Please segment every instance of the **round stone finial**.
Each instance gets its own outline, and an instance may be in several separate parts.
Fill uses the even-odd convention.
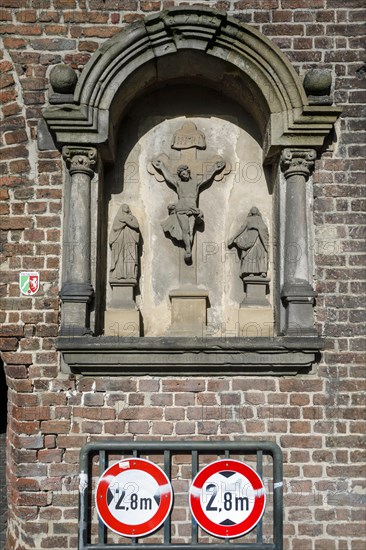
[[[319,69],[315,68],[306,73],[303,84],[305,91],[307,95],[313,95],[318,96],[329,95],[330,93],[332,81],[332,74],[330,70],[324,69]]]
[[[59,64],[52,68],[50,75],[50,82],[54,92],[61,94],[72,94],[75,89],[77,81],[77,76],[74,70],[69,66],[65,64]]]

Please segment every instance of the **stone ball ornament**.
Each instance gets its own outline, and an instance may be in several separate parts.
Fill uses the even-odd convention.
[[[332,74],[330,70],[315,68],[306,73],[303,83],[304,88],[307,95],[312,95],[316,96],[329,95],[331,90],[332,80]]]
[[[77,75],[73,69],[69,66],[65,64],[59,64],[52,68],[50,75],[50,82],[54,92],[61,94],[71,94],[74,92],[78,79]]]

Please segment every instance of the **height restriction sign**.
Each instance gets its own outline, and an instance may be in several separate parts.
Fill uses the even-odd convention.
[[[224,459],[210,464],[202,469],[194,479],[190,488],[189,500],[192,513],[196,521],[205,531],[219,538],[233,538],[241,536],[253,529],[260,520],[264,512],[266,499],[264,486],[262,480],[252,468],[238,460]]]
[[[123,460],[110,466],[101,476],[98,483],[96,493],[96,504],[98,515],[107,527],[119,534],[129,537],[141,537],[149,534],[159,528],[168,516],[172,505],[173,497],[172,488],[168,478],[161,468],[146,459],[132,458]]]

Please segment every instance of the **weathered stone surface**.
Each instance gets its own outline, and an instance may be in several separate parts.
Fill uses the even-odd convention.
[[[272,308],[266,307],[257,308],[253,306],[253,307],[240,308],[238,315],[238,336],[246,338],[251,337],[262,337],[266,338],[273,337],[275,333],[274,320],[274,312]]]
[[[90,330],[90,305],[93,295],[93,288],[91,284],[91,253],[90,249],[91,233],[91,203],[90,182],[94,174],[93,168],[96,163],[96,149],[86,147],[63,147],[63,154],[70,171],[71,181],[70,190],[66,207],[65,217],[67,225],[64,237],[64,242],[66,246],[66,253],[64,257],[63,283],[60,295],[64,303],[62,314],[62,333],[72,331],[76,334],[87,334]]]
[[[307,95],[314,95],[316,96],[329,95],[330,93],[332,81],[332,74],[330,70],[324,69],[320,69],[316,68],[311,70],[306,73],[303,84]]]
[[[55,150],[56,148],[53,138],[45,121],[42,117],[38,122],[37,131],[37,143],[39,150],[44,151],[51,150]]]
[[[64,338],[58,338],[57,347],[61,351],[66,368],[75,373],[107,375],[120,375],[143,374],[168,375],[179,371],[180,375],[188,374],[209,376],[215,373],[236,374],[251,373],[257,375],[294,374],[308,371],[315,359],[316,353],[322,346],[322,340],[317,338],[262,338],[184,338],[180,337],[152,338],[134,338],[104,337]]]
[[[50,82],[54,92],[61,94],[70,94],[74,92],[77,82],[77,76],[74,70],[68,65],[63,64],[59,64],[52,68],[50,75]]]
[[[264,156],[270,158],[275,154],[279,146],[306,146],[321,149],[339,113],[339,109],[326,106],[317,106],[315,110],[308,106],[303,86],[287,58],[257,31],[251,27],[239,23],[222,12],[215,12],[208,8],[191,6],[174,9],[154,15],[115,35],[103,47],[102,55],[96,52],[83,72],[76,88],[74,100],[80,106],[45,109],[44,115],[60,143],[102,143],[109,140],[109,109],[116,94],[129,77],[129,92],[119,98],[118,104],[121,111],[133,95],[138,93],[149,84],[161,84],[172,78],[205,78],[228,95],[234,93],[241,104],[251,101],[251,110],[262,116],[267,112],[264,126],[267,130]],[[194,63],[181,62],[183,52],[185,61],[190,52],[194,54]],[[125,71],[116,70],[116,64],[125,64]],[[240,84],[236,76],[241,73],[246,76]],[[99,94],[94,98],[93,91],[98,84]],[[261,62],[253,63],[251,59],[260,57]],[[250,81],[255,88],[248,87],[245,83]],[[114,156],[111,149],[106,155]]]
[[[208,295],[207,291],[193,287],[186,286],[176,290],[169,291],[169,295],[171,302],[171,325],[167,334],[174,336],[194,336],[201,337],[205,335],[207,322],[207,309]]]
[[[138,277],[138,248],[140,237],[139,225],[137,219],[132,214],[128,205],[123,203],[114,219],[109,238],[109,244],[111,248],[111,253],[112,257],[110,271],[110,283],[120,283],[129,284],[135,287]]]
[[[306,183],[314,167],[316,156],[315,150],[284,149],[281,158],[281,165],[286,181],[286,212],[283,283],[281,295],[286,308],[285,334],[316,334],[312,307],[316,293],[312,286],[311,264],[312,258],[309,245],[309,194]]]
[[[205,158],[197,159],[197,150],[206,149],[206,143],[205,134],[199,130],[193,121],[187,120],[173,135],[171,148],[180,151],[180,158],[173,161],[165,155],[151,161],[151,165],[157,176],[158,181],[164,181],[177,192],[178,201],[168,206],[169,217],[162,222],[163,231],[177,243],[183,243],[185,252],[184,259],[187,264],[192,264],[192,248],[197,226],[203,226],[204,213],[198,208],[199,192],[213,183],[214,179],[222,180],[223,175],[230,172],[230,168],[224,160],[217,156],[211,159]]]
[[[180,114],[192,109],[194,88],[181,88],[169,93],[169,100],[161,91],[135,110],[120,135],[115,177],[107,182],[113,196],[109,206],[109,228],[121,204],[128,203],[139,222],[142,239],[141,274],[136,302],[144,320],[144,336],[164,336],[171,325],[171,304],[168,292],[188,284],[209,290],[209,306],[207,310],[207,332],[214,333],[218,326],[225,333],[235,329],[238,308],[243,299],[243,284],[239,276],[239,261],[236,251],[227,250],[227,240],[241,224],[243,211],[247,213],[253,204],[261,204],[261,209],[266,225],[271,227],[273,206],[269,189],[270,185],[262,166],[262,154],[254,121],[242,111],[222,104],[218,95],[198,88],[197,92],[201,98],[196,108],[208,116],[188,117],[206,137],[206,150],[197,150],[197,157],[192,162],[199,167],[200,175],[207,173],[218,156],[225,158],[232,171],[221,175],[200,195],[199,208],[204,214],[204,224],[195,236],[192,265],[187,265],[181,256],[185,249],[176,247],[165,237],[162,225],[167,215],[166,206],[176,201],[176,194],[166,184],[162,177],[160,181],[146,169],[151,159],[160,156],[164,144],[168,144],[168,152],[173,136],[188,119]],[[180,151],[171,151],[171,162],[180,165]],[[268,270],[272,274],[272,248],[270,246]],[[107,304],[111,304],[112,292],[107,289]],[[182,93],[186,90],[188,99],[182,100]]]
[[[122,338],[135,337],[140,337],[140,313],[135,309],[129,308],[131,309],[112,309],[105,312],[105,321],[104,334],[107,336],[114,336]]]

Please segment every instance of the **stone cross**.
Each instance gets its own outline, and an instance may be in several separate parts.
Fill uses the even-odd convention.
[[[210,185],[215,180],[221,180],[231,169],[222,158],[217,156],[207,159],[197,159],[197,149],[206,149],[206,141],[204,133],[198,129],[193,122],[187,120],[173,136],[171,148],[180,151],[180,159],[171,159],[163,154],[152,161],[149,170],[155,176],[158,181],[164,181],[178,193],[178,201],[168,206],[169,216],[162,224],[164,232],[174,240],[183,243],[185,251],[184,260],[187,265],[192,264],[192,249],[196,226],[203,222],[203,213],[198,207],[199,192],[206,186]]]

